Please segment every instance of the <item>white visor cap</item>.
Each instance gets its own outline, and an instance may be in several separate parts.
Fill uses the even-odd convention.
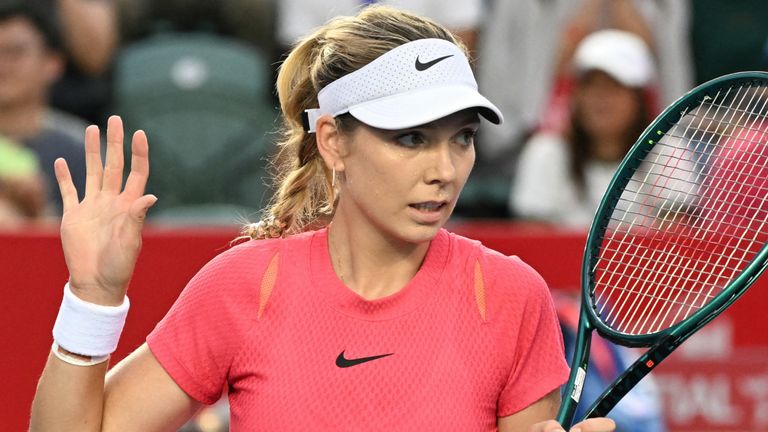
[[[335,117],[348,112],[361,122],[373,127],[390,130],[407,128],[422,125],[468,108],[477,108],[480,114],[494,124],[503,123],[503,117],[499,109],[478,92],[478,87],[467,58],[458,46],[448,41],[440,39],[421,39],[404,44],[384,54],[365,66],[330,83],[318,93],[319,108],[306,110],[304,127],[309,132],[314,132],[317,120],[320,116],[329,114]]]
[[[655,64],[652,53],[646,43],[638,36],[629,32],[612,29],[596,31],[584,38],[575,51],[573,62],[577,73],[584,73],[591,70],[599,70],[606,73],[622,84],[628,87],[643,87],[649,85],[654,79]]]

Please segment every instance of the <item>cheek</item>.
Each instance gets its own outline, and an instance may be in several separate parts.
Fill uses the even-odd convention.
[[[400,192],[404,178],[408,176],[406,167],[391,158],[373,154],[366,154],[348,161],[345,176],[345,186],[348,193],[355,197],[355,201],[367,203],[366,205],[378,205]]]
[[[458,165],[460,167],[460,171],[461,179],[462,177],[465,183],[473,169],[476,158],[476,154],[475,151],[474,146],[465,151],[461,156],[460,161]]]

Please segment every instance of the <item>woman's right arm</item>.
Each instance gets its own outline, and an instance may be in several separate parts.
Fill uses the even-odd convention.
[[[102,166],[98,128],[94,126],[87,128],[85,143],[87,176],[85,198],[80,202],[65,161],[60,159],[54,164],[63,200],[64,211],[61,224],[62,247],[70,275],[69,283],[72,294],[85,302],[106,306],[122,305],[141,245],[141,231],[147,211],[156,202],[156,197],[143,194],[149,173],[147,137],[140,131],[133,136],[131,170],[123,189],[123,126],[119,117],[113,116],[108,121],[106,163]],[[108,362],[85,366],[70,364],[51,352],[40,380],[33,404],[30,431],[168,430],[180,426],[201,406],[182,391],[164,370],[145,344],[106,374]],[[77,357],[66,351],[60,351],[62,356]]]
[[[33,404],[30,431],[157,431],[178,430],[202,405],[190,397],[175,383],[152,354],[147,345],[143,345],[113,368],[105,375],[108,362],[86,367],[71,365],[50,354],[38,387]]]

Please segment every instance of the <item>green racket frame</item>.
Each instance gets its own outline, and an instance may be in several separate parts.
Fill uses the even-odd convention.
[[[590,301],[594,281],[592,272],[609,219],[622,193],[639,165],[654,146],[683,115],[699,105],[703,98],[729,86],[750,83],[758,85],[768,85],[768,72],[738,72],[714,79],[691,90],[663,111],[644,131],[623,160],[613,177],[597,211],[588,235],[581,271],[582,304],[574,354],[571,363],[571,373],[563,395],[563,402],[556,418],[565,427],[569,427],[578,404],[587,370],[590,341],[593,329],[610,341],[626,346],[651,348],[643,354],[603,392],[587,411],[586,418],[603,417],[645,376],[683,342],[726,309],[747,290],[768,266],[768,247],[764,244],[751,263],[719,295],[703,308],[679,323],[662,331],[645,335],[629,335],[617,332],[602,322]]]

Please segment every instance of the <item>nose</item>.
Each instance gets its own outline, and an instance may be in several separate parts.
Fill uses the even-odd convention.
[[[449,183],[455,180],[457,172],[456,167],[456,161],[449,142],[442,142],[441,144],[432,147],[429,156],[429,166],[425,173],[426,177],[425,179],[428,184],[440,184]]]

